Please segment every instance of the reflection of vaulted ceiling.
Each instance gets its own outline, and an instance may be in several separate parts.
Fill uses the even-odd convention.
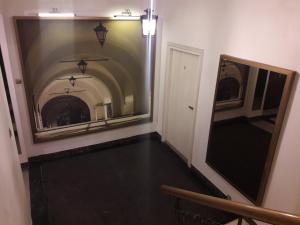
[[[103,48],[99,45],[94,29],[98,25],[98,21],[88,20],[69,21],[69,20],[52,21],[26,20],[18,23],[24,64],[26,74],[29,78],[35,99],[39,99],[41,95],[49,84],[53,84],[57,78],[80,73],[77,63],[60,63],[61,60],[107,58],[110,60],[103,62],[88,62],[86,73],[97,79],[107,87],[110,91],[112,96],[117,95],[123,99],[127,96],[131,95],[136,96],[139,92],[144,90],[145,86],[144,70],[146,50],[146,40],[142,37],[140,21],[104,21],[103,24],[107,27],[108,31],[107,38]],[[85,85],[93,84],[91,81],[86,81]],[[92,85],[90,89],[96,89]]]
[[[65,95],[65,88],[67,88],[71,91],[66,95],[71,95],[77,97],[81,99],[88,104],[90,111],[92,111],[94,106],[100,103],[105,103],[109,99],[113,99],[120,104],[123,102],[119,102],[119,95],[113,96],[108,88],[98,79],[92,78],[90,79],[82,79],[75,81],[77,82],[76,86],[72,88],[72,87],[67,80],[55,80],[48,85],[43,91],[37,101],[39,103],[39,107],[42,109],[47,102],[53,98],[57,97],[57,93],[62,93],[59,95]],[[115,94],[119,92],[113,88],[112,90],[115,90]]]

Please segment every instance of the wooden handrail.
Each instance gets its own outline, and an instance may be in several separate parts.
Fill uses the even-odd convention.
[[[244,216],[245,217],[254,219],[272,224],[281,225],[300,225],[300,216],[295,215],[283,212],[273,210],[259,207],[233,201],[201,194],[194,192],[178,188],[165,185],[161,185],[161,191],[164,193],[178,198],[183,199],[213,208],[225,211]]]

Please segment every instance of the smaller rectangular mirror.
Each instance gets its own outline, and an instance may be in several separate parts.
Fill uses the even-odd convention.
[[[281,128],[289,97],[292,83],[295,74],[293,71],[233,57],[222,54],[220,61],[210,133],[206,160],[207,164],[215,170],[244,195],[255,204],[260,205],[262,201],[279,135]]]

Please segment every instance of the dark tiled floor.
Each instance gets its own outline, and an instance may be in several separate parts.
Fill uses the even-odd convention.
[[[145,140],[140,142],[82,155],[45,162],[31,167],[30,172],[32,203],[33,225],[73,225],[175,225],[176,221],[173,212],[174,199],[160,193],[159,188],[161,184],[171,185],[206,194],[210,194],[208,187],[204,186],[190,171],[187,167],[167,146],[156,140]],[[228,215],[222,212],[184,202],[182,206],[202,215],[212,217],[219,221],[226,219]]]

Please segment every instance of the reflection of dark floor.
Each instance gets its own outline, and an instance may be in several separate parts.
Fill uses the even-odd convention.
[[[145,140],[139,142],[90,153],[41,163],[31,167],[30,172],[32,203],[32,212],[34,225],[46,224],[53,225],[115,225],[119,224],[138,225],[172,225],[177,224],[173,212],[174,199],[160,193],[159,186],[163,184],[171,185],[206,194],[211,194],[210,189],[202,183],[194,176],[183,162],[166,146],[157,140]],[[229,219],[228,214],[198,205],[188,204],[185,201],[184,206],[204,216],[208,216],[220,222]]]
[[[267,155],[268,148],[271,138],[271,133],[265,131],[251,124],[245,120],[230,120],[230,122],[215,123],[212,129],[210,148],[209,149],[207,159],[208,163],[213,167],[233,184],[247,195],[255,199],[259,188],[260,181],[264,167],[264,163]]]

